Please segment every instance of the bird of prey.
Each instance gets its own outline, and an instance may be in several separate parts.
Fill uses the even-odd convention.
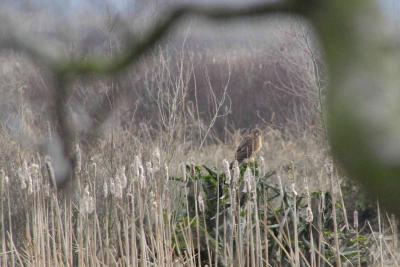
[[[262,133],[260,129],[256,128],[251,131],[249,135],[245,136],[242,141],[239,145],[236,151],[235,158],[235,160],[237,160],[239,164],[246,159],[250,158],[255,154],[261,150],[262,146]]]

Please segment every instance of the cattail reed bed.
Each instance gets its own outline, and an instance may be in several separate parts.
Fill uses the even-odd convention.
[[[24,159],[14,172],[1,171],[0,250],[0,266],[205,266],[322,266],[366,266],[372,263],[398,264],[396,251],[397,241],[396,219],[378,212],[379,223],[360,221],[357,209],[353,214],[346,213],[345,203],[341,197],[338,174],[328,162],[324,174],[332,186],[331,191],[313,191],[309,189],[308,177],[298,177],[306,190],[299,191],[298,183],[287,184],[281,180],[294,180],[291,176],[298,175],[294,165],[275,169],[268,168],[263,157],[240,166],[236,162],[231,169],[227,160],[222,161],[222,170],[204,165],[182,163],[177,173],[171,176],[167,165],[162,165],[158,151],[151,162],[142,162],[140,156],[136,156],[131,164],[117,166],[114,176],[106,177],[99,173],[98,164],[93,160],[82,163],[76,174],[80,181],[75,193],[57,192],[52,185],[54,172],[49,158],[28,162]],[[348,215],[354,217],[349,224]],[[18,203],[17,210],[14,201]]]

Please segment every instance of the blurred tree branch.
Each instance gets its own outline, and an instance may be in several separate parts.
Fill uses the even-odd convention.
[[[241,7],[180,5],[172,8],[162,13],[153,26],[146,30],[142,37],[138,40],[133,41],[132,36],[126,36],[126,40],[127,46],[120,54],[112,58],[102,58],[96,57],[88,59],[74,60],[56,57],[60,54],[54,51],[55,47],[43,46],[44,44],[37,42],[28,36],[22,37],[20,31],[13,25],[3,18],[0,34],[1,38],[0,49],[13,49],[24,53],[36,61],[38,61],[49,69],[58,76],[63,76],[70,77],[76,75],[98,74],[103,75],[107,75],[114,74],[124,69],[135,62],[148,51],[170,31],[181,18],[192,16],[198,16],[213,20],[223,21],[248,17],[260,16],[269,14],[290,13],[295,14],[303,10],[298,3],[303,1],[281,1],[283,2],[262,3]]]
[[[71,62],[65,61],[61,62],[57,67],[57,71],[63,75],[76,75],[95,74],[106,75],[113,74],[122,70],[136,61],[164,37],[176,24],[181,19],[190,16],[200,16],[208,19],[222,21],[247,17],[257,16],[269,14],[284,13],[294,13],[296,9],[294,5],[283,2],[276,3],[265,3],[244,7],[232,7],[234,8],[225,7],[187,6],[178,6],[162,14],[153,27],[149,29],[139,41],[128,41],[130,44],[122,53],[114,58],[108,59],[103,59],[93,58],[88,60]]]

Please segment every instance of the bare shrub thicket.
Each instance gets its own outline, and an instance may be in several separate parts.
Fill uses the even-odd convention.
[[[89,108],[104,96],[116,90],[122,91],[122,101],[110,99],[111,109],[119,113],[117,117],[123,126],[144,123],[155,131],[167,131],[170,139],[175,136],[186,140],[188,133],[194,146],[202,147],[209,136],[213,142],[220,140],[227,143],[227,137],[236,129],[272,125],[277,128],[300,132],[306,129],[319,128],[323,125],[319,121],[322,117],[321,102],[323,101],[325,76],[321,59],[316,49],[312,35],[308,32],[307,27],[296,21],[289,21],[280,26],[261,31],[266,37],[254,34],[250,40],[242,41],[238,35],[248,29],[245,25],[237,32],[216,40],[213,34],[203,39],[197,31],[210,31],[198,25],[187,29],[182,36],[168,41],[166,45],[153,52],[136,65],[134,69],[112,80],[86,80],[75,82],[71,104],[74,111],[80,110],[77,117],[94,116]],[[72,42],[67,49],[72,49],[73,54],[84,56],[86,50],[96,53],[95,50],[111,55],[119,50],[118,39],[112,30],[114,20],[110,18],[105,21],[104,26],[91,31],[88,35],[86,30],[81,33],[86,38]],[[31,106],[34,113],[46,111],[41,101],[49,92],[45,74],[29,67],[11,75],[23,83],[24,99]],[[12,93],[14,98],[18,97],[14,90],[4,90],[8,94]],[[131,127],[130,131],[136,131],[141,127]],[[226,43],[239,43],[226,47]],[[48,119],[42,117],[40,125]],[[272,25],[278,25],[276,21],[272,20]]]
[[[144,74],[139,82],[135,83],[133,93],[136,100],[140,99],[136,115],[139,120],[144,118],[148,121],[159,116],[158,111],[165,117],[165,112],[153,106],[159,101],[164,102],[163,97],[170,95],[179,102],[185,121],[197,124],[197,129],[190,130],[192,141],[202,143],[203,135],[213,133],[216,138],[226,142],[226,135],[236,129],[270,125],[299,133],[312,128],[320,130],[322,114],[321,102],[324,96],[324,88],[326,79],[321,59],[315,46],[313,38],[305,26],[294,20],[277,29],[261,31],[269,37],[254,36],[251,40],[242,41],[234,33],[216,40],[214,35],[202,39],[195,32],[202,28],[194,25],[187,34],[168,44],[166,48],[158,52],[153,58],[156,62],[144,63]],[[164,76],[163,84],[156,85],[153,77],[149,79],[149,74],[159,73]],[[145,88],[149,98],[145,99],[139,88]],[[181,91],[180,95],[175,95],[178,85]],[[241,44],[227,46],[227,43],[237,43]],[[272,40],[270,45],[265,44],[266,40]],[[174,87],[175,93],[171,94],[169,90]],[[169,100],[170,105],[174,106],[177,104]],[[167,107],[166,103],[160,103],[163,108]],[[246,31],[246,27],[242,27],[241,31]],[[213,126],[209,130],[210,122]]]

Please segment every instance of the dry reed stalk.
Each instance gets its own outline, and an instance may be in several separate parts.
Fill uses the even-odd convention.
[[[139,234],[140,242],[140,265],[141,267],[145,267],[147,262],[147,243],[146,239],[144,223],[145,215],[145,209],[144,205],[145,201],[145,195],[143,194],[139,194],[138,202],[139,208],[139,224],[140,230],[139,228],[140,236]]]
[[[129,236],[129,219],[130,219],[124,212],[122,222],[123,239],[123,246],[124,244],[123,250],[124,258],[126,266],[132,266],[131,260],[131,256],[130,254],[131,248],[130,248],[132,241]]]
[[[236,209],[234,200],[235,198],[234,194],[235,190],[232,190],[232,187],[235,186],[234,183],[231,182],[228,189],[229,197],[229,203],[230,207],[225,217],[225,223],[224,228],[226,231],[226,244],[225,255],[226,259],[231,259],[230,265],[234,259],[234,250],[233,243],[234,239],[235,225],[236,223],[234,214]],[[225,263],[228,264],[228,262]]]
[[[342,263],[341,265],[340,251],[338,233],[337,217],[336,210],[336,199],[335,188],[333,178],[331,174],[330,177],[331,182],[332,202],[332,209],[333,229],[334,235],[335,249],[336,267],[341,267]]]
[[[353,214],[353,222],[354,228],[356,232],[356,237],[357,257],[357,261],[358,267],[361,267],[361,259],[359,243],[359,230],[358,213],[356,209]]]
[[[20,266],[24,266],[24,263],[20,254],[14,243],[12,235],[9,231],[7,234],[9,246],[10,246],[10,250],[12,254],[12,261],[11,261],[13,265],[11,266],[17,266],[15,265],[14,265],[17,259],[19,267]]]
[[[215,243],[216,241],[215,248],[215,252],[214,250],[215,255],[214,262],[215,266],[218,266],[218,260],[219,250],[218,252],[219,246],[219,227],[220,209],[220,197],[221,193],[220,190],[220,186],[217,186],[217,207],[215,217]],[[217,174],[217,185],[220,185],[221,183],[219,174]]]
[[[268,218],[268,194],[266,189],[264,192],[264,196],[263,198],[265,202],[263,203],[264,209],[263,208],[264,214],[263,224],[264,228],[264,251],[265,251],[264,255],[264,259],[263,263],[264,265],[268,265],[269,263],[269,242],[268,233],[269,229]]]
[[[392,230],[393,246],[394,251],[398,251],[398,219],[394,216],[396,215],[392,214],[390,220],[389,219]]]
[[[204,209],[204,205],[203,200],[201,196],[198,195],[202,193],[199,193],[198,190],[198,185],[197,181],[195,182],[194,183],[194,196],[195,202],[196,204],[194,205],[195,209],[196,230],[196,232],[197,238],[196,236],[197,245],[196,243],[197,248],[197,252],[198,254],[197,259],[198,261],[197,262],[198,266],[201,266],[201,252],[200,254],[201,248],[201,241],[200,228],[200,224],[199,219],[200,221],[199,212],[199,208],[203,215],[205,211]]]
[[[138,266],[138,257],[137,250],[138,250],[137,246],[136,237],[137,233],[136,224],[136,213],[135,204],[136,206],[135,197],[135,183],[131,183],[131,190],[133,193],[128,195],[131,208],[130,213],[129,220],[131,224],[130,228],[131,248],[130,252],[129,253],[132,260],[131,264],[134,266]]]
[[[293,182],[292,186],[293,200],[293,213],[292,211],[293,219],[293,223],[294,245],[295,247],[294,256],[296,267],[300,267],[300,253],[298,235],[298,224],[297,205],[297,198],[298,194],[295,188],[295,184]]]
[[[343,216],[345,224],[346,230],[348,230],[350,229],[347,214],[347,212],[343,195],[341,187],[341,183],[340,182],[339,177],[336,177],[337,186],[341,203],[342,210],[343,212]]]
[[[253,250],[251,249],[251,245],[253,244],[252,240],[252,236],[251,231],[252,233],[251,213],[251,206],[250,202],[246,202],[246,215],[243,228],[245,229],[246,237],[244,241],[245,243],[245,257],[246,266],[253,266],[254,262],[252,259]]]
[[[54,206],[54,202],[51,195],[49,200],[50,208],[49,206],[50,212],[50,232],[49,236],[51,236],[51,250],[53,261],[53,265],[55,266],[59,266],[58,255],[58,244],[62,244],[62,243],[59,236],[57,236],[55,226],[56,228],[56,221],[55,223],[56,218],[55,217]]]
[[[377,201],[377,207],[378,225],[379,233],[378,237],[379,241],[379,245],[380,261],[380,266],[383,267],[384,265],[383,245],[383,236],[384,234],[382,229],[381,216],[379,201],[378,199]]]
[[[223,259],[223,265],[226,266],[228,265],[228,259],[229,255],[228,248],[229,250],[228,233],[228,220],[229,220],[227,212],[224,212],[223,217],[223,226],[222,224],[223,230],[223,239],[222,244],[223,249],[222,253]]]
[[[283,253],[287,256],[291,266],[295,266],[295,261],[294,263],[293,258],[291,254],[291,253],[286,250],[285,246],[278,237],[277,238],[271,229],[269,229],[269,236],[273,237],[272,238],[277,244],[280,248]],[[282,267],[281,261],[278,261],[280,267],[281,265]]]
[[[123,239],[123,230],[122,232],[123,226],[121,220],[124,220],[122,219],[119,211],[117,208],[116,213],[116,224],[115,222],[117,233],[117,248],[118,254],[117,263],[118,261],[119,265],[124,265],[126,264],[124,255],[123,250],[124,252]]]
[[[8,190],[8,177],[6,182],[6,177],[5,173],[3,169],[1,169],[0,172],[0,232],[1,252],[1,265],[6,267],[8,263],[7,259],[8,259],[7,255],[6,236],[5,222],[4,215],[5,211],[4,206],[4,200],[5,190],[9,191]]]
[[[243,246],[244,248],[244,239],[243,235],[242,230],[243,221],[241,217],[241,212],[240,208],[241,204],[240,199],[240,194],[238,193],[235,195],[237,196],[236,215],[236,222],[237,220],[236,227],[236,239],[236,247],[237,261],[240,267],[241,266],[245,264],[245,256]],[[239,190],[239,189],[240,188],[236,189]]]
[[[392,249],[389,249],[389,251],[391,255],[396,263],[396,266],[399,266],[398,261],[398,256],[399,256],[397,252],[398,250],[398,224],[397,219],[394,214],[390,214],[392,215],[390,216],[387,214],[386,213],[388,223],[391,230],[392,245]],[[386,245],[386,240],[385,243]]]
[[[367,224],[372,234],[372,236],[375,242],[375,244],[379,249],[379,236],[378,239],[375,235],[375,233],[369,221],[367,221]],[[377,261],[381,262],[380,251],[378,251],[378,259],[375,258],[377,258],[376,255],[373,254],[375,253],[371,253],[371,256],[372,254],[374,261],[373,259],[372,263],[376,263]]]
[[[314,237],[313,233],[314,229],[314,224],[313,226],[314,219],[314,215],[312,210],[312,206],[307,177],[306,179],[305,177],[306,192],[307,200],[307,207],[306,209],[307,213],[306,217],[306,221],[308,224],[309,231],[310,235],[309,239],[310,245],[310,251],[311,267],[316,267],[316,263]]]
[[[206,223],[206,219],[204,215],[203,218],[203,223],[205,227],[205,238],[206,242],[207,256],[209,260],[209,266],[212,266],[212,257],[210,243],[210,238],[208,232],[209,234],[209,228],[208,230]]]
[[[259,214],[259,208],[257,200],[257,190],[254,190],[254,198],[253,196],[254,202],[254,208],[255,226],[256,238],[255,242],[256,246],[255,253],[256,251],[256,263],[255,261],[256,266],[262,266],[263,259],[262,246],[261,239],[262,241],[260,225],[261,224]]]
[[[11,191],[7,190],[7,202],[8,212],[7,210],[8,216],[8,220],[9,228],[7,234],[6,241],[9,245],[8,244],[8,248],[11,254],[11,265],[14,266],[15,266],[15,252],[13,248],[10,243],[13,239],[12,227],[11,210],[11,203],[10,192]],[[11,240],[11,241],[8,240],[12,239]]]
[[[325,251],[324,253],[323,240],[324,240],[323,233],[323,214],[325,210],[325,192],[322,192],[322,193],[319,199],[318,208],[317,227],[319,228],[317,229],[318,235],[318,248],[316,251],[318,255],[317,262],[317,266],[321,266],[324,257]]]

